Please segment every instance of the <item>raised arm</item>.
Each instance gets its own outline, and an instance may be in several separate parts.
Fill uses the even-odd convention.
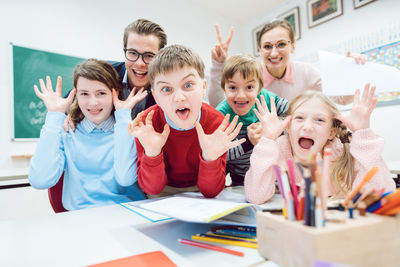
[[[58,78],[55,92],[53,90],[50,77],[46,76],[46,85],[43,79],[40,79],[40,85],[41,91],[35,84],[34,89],[37,96],[42,99],[48,111],[45,122],[40,134],[40,138],[30,165],[29,172],[29,181],[34,188],[43,189],[49,188],[56,184],[64,171],[65,167],[65,158],[62,137],[63,132],[62,125],[65,118],[65,114],[72,102],[75,92],[75,88],[65,100],[61,95],[62,87],[62,80],[60,76]]]
[[[147,95],[146,91],[141,90],[135,95],[133,90],[125,101],[119,100],[117,92],[113,89],[113,102],[116,110],[114,114],[116,121],[114,128],[114,169],[117,182],[122,186],[129,186],[137,182],[137,155],[135,141],[133,136],[131,136],[127,130],[128,126],[131,121],[131,109],[141,100]]]
[[[212,65],[210,71],[210,80],[208,84],[208,93],[207,91],[208,100],[211,106],[216,107],[224,98],[224,94],[220,84],[223,64],[227,57],[230,43],[232,39],[234,31],[234,29],[232,26],[225,42],[222,41],[220,29],[218,25],[215,24],[218,42],[211,50],[212,61]]]

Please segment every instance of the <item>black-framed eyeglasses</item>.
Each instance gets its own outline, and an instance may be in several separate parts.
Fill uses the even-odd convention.
[[[274,46],[277,50],[283,51],[282,50],[286,49],[286,48],[291,42],[292,41],[287,41],[283,40],[273,44],[267,43],[262,46],[262,49],[267,52],[271,52],[273,49]]]
[[[140,53],[134,49],[124,49],[126,59],[133,62],[136,62],[139,58],[141,56],[143,61],[145,64],[149,64],[154,57],[155,55],[155,53],[150,52]]]

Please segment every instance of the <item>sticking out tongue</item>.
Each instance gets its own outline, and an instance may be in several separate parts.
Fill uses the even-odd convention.
[[[181,109],[176,110],[176,112],[178,116],[181,120],[186,120],[188,118],[190,111],[190,109],[184,108],[182,109]]]
[[[299,140],[299,144],[301,148],[305,149],[309,149],[314,143],[315,142],[311,139],[307,138],[300,138]]]

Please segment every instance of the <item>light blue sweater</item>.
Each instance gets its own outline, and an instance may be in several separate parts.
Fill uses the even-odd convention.
[[[62,197],[63,206],[68,210],[72,210],[110,204],[144,199],[145,197],[137,182],[137,170],[136,163],[137,159],[135,142],[133,137],[129,135],[127,128],[131,118],[129,109],[115,110],[115,124],[111,131],[95,129],[89,133],[82,123],[77,124],[75,133],[71,129],[67,134],[63,129],[63,121],[67,115],[57,112],[48,112],[45,123],[41,131],[40,139],[30,165],[29,174],[29,182],[35,189],[46,189],[55,185],[64,171],[64,181]]]

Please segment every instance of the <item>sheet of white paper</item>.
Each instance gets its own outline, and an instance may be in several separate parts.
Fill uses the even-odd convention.
[[[209,222],[215,219],[222,214],[228,214],[233,212],[238,209],[252,205],[247,203],[238,203],[227,201],[223,201],[215,199],[209,199],[193,197],[174,196],[149,203],[142,204],[140,207],[146,209],[179,219],[181,220],[193,222]]]
[[[159,213],[154,212],[138,207],[136,201],[133,202],[121,203],[120,204],[120,205],[137,214],[152,222],[156,222],[172,219],[172,217],[166,216]]]
[[[400,70],[391,66],[371,62],[367,62],[364,64],[356,64],[355,59],[332,53],[323,51],[319,51],[320,66],[323,92],[327,95],[333,96],[346,95],[353,95],[356,89],[360,89],[362,91],[366,83],[376,86],[376,92],[389,92],[400,91]]]

